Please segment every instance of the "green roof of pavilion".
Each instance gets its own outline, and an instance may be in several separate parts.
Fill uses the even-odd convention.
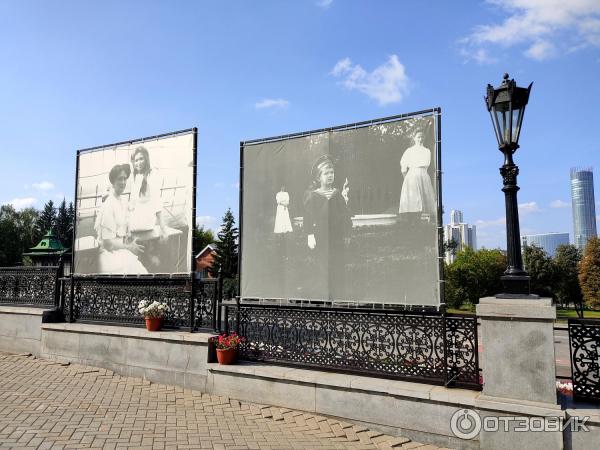
[[[63,253],[66,249],[62,244],[59,239],[55,236],[51,228],[44,236],[40,242],[35,246],[29,249],[31,253],[40,253],[44,252],[49,254],[56,253]]]

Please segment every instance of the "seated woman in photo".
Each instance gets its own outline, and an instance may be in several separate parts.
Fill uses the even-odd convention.
[[[131,170],[129,164],[117,164],[109,171],[109,180],[112,186],[108,195],[101,207],[94,226],[100,247],[99,254],[99,272],[105,274],[147,274],[148,272],[137,257],[144,252],[144,247],[138,244],[136,240],[131,240],[129,236],[128,221],[128,202],[122,198]]]

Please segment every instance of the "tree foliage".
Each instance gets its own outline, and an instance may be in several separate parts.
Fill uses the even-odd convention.
[[[497,294],[502,288],[500,278],[506,268],[506,256],[499,250],[482,249],[475,251],[468,247],[463,251],[458,253],[454,262],[446,267],[445,299],[448,305],[456,308],[465,303],[477,304],[480,298]]]
[[[194,230],[194,255],[196,255],[206,247],[207,245],[215,243],[215,239],[214,234],[210,229],[206,229],[202,226]]]
[[[597,308],[600,307],[600,238],[595,237],[588,240],[580,265],[579,278],[581,289],[585,303],[589,307]]]
[[[234,297],[237,293],[238,250],[238,230],[235,226],[235,219],[230,209],[228,209],[223,218],[221,229],[218,234],[218,239],[215,245],[215,249],[216,253],[211,271],[212,276],[218,276],[219,270],[224,280],[223,289],[225,298]]]
[[[22,254],[36,244],[36,225],[38,218],[38,212],[32,208],[27,208],[17,212],[11,205],[4,205],[0,207],[0,266],[7,266],[20,265],[22,262]]]
[[[571,303],[575,305],[581,305],[582,299],[582,295],[578,277],[579,266],[582,256],[581,251],[573,245],[558,245],[554,258],[555,272],[555,277],[554,292],[557,303],[563,306],[567,306]]]
[[[53,201],[49,200],[45,205],[39,216],[36,226],[36,241],[39,241],[46,233],[54,228],[56,224],[57,212],[56,208]]]
[[[72,248],[72,238],[74,218],[74,210],[72,202],[67,206],[65,198],[63,199],[57,211],[55,222],[55,231],[57,236],[63,245],[67,248]]]
[[[530,283],[531,293],[546,297],[553,297],[553,288],[556,283],[556,277],[557,273],[552,259],[545,250],[533,244],[526,246],[523,250],[523,257],[525,269],[528,273],[530,277]]]

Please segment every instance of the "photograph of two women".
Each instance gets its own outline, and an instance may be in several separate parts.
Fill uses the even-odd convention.
[[[191,132],[123,145],[105,147],[79,153],[76,206],[76,233],[74,245],[76,274],[127,274],[132,275],[190,273],[191,237],[193,191],[193,136]]]
[[[241,295],[245,298],[317,300],[417,305],[439,305],[438,195],[435,117],[431,114],[365,126],[303,134],[295,137],[253,142],[243,146],[242,231]]]

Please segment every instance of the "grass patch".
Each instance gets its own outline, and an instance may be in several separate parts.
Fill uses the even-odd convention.
[[[557,320],[573,318],[578,318],[577,312],[573,309],[557,308]],[[584,310],[583,318],[600,318],[600,311],[596,310]]]

